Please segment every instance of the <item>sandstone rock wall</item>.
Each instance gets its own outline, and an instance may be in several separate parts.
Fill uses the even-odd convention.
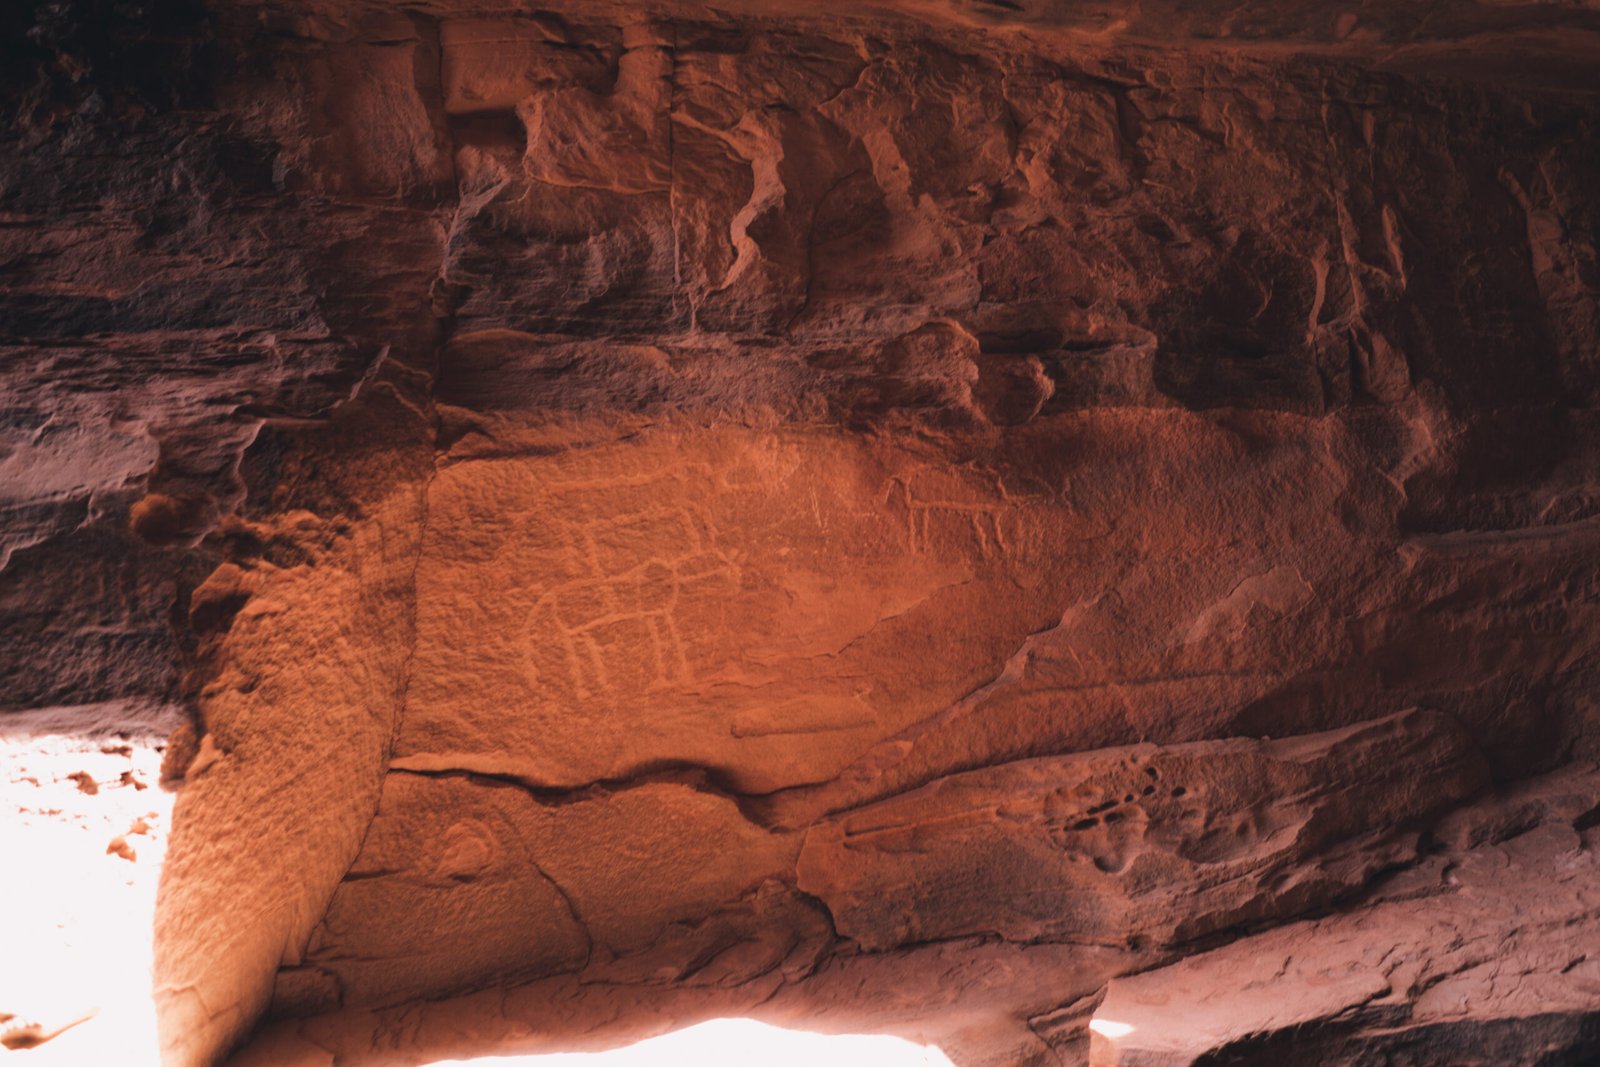
[[[1382,897],[1396,869],[1438,874],[1441,818],[1538,775],[1596,786],[1600,561],[1597,19],[1583,8],[1455,3],[1331,12],[1318,5],[865,4],[846,12],[785,5],[353,5],[220,0],[151,14],[92,4],[20,7],[0,172],[4,421],[0,671],[9,708],[135,697],[193,709],[169,771],[183,780],[156,938],[171,1062],[212,1063],[266,1012],[370,1023],[392,1006],[517,984],[527,1025],[589,1034],[615,1020],[759,1007],[915,1031],[975,1064],[1117,1056],[1087,1038],[1093,1014],[1246,933],[1331,909],[1428,910]],[[1532,867],[1592,846],[1593,819],[1558,807],[1519,828],[1550,824]],[[1381,1041],[1382,1012],[1328,1038],[1327,1055]],[[1577,1009],[1552,1055],[1588,1055],[1594,1016]],[[1419,1006],[1406,1042],[1450,1029]]]

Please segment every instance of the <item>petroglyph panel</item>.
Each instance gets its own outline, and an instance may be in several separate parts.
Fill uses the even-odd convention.
[[[757,791],[828,778],[859,752],[992,678],[1009,647],[1040,622],[1037,598],[1010,576],[1048,564],[1036,551],[1005,552],[1008,522],[1046,498],[1023,494],[1012,500],[992,472],[930,471],[912,448],[811,430],[772,433],[732,428],[689,435],[666,430],[552,455],[490,453],[467,446],[445,461],[430,489],[427,540],[418,575],[418,647],[395,765],[416,770],[466,768],[557,787],[613,778],[659,763],[701,765]],[[984,612],[960,610],[982,599]]]

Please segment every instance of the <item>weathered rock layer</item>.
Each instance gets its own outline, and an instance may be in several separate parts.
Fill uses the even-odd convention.
[[[94,5],[21,5],[0,163],[4,677],[6,706],[183,701],[193,713],[169,760],[180,792],[157,927],[157,978],[171,1063],[215,1063],[272,1013],[247,1062],[421,1062],[466,1041],[572,1047],[729,1013],[887,1030],[937,1043],[960,1063],[1282,1062],[1284,1041],[1326,1062],[1581,1062],[1600,1048],[1593,923],[1600,676],[1600,16],[1581,7],[1452,3],[1367,7],[908,2],[834,13],[781,4],[373,4],[219,0],[149,15]],[[445,997],[437,1032],[394,1014]]]

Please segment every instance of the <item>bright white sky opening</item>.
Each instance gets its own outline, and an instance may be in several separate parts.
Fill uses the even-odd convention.
[[[150,976],[153,909],[174,799],[159,787],[160,745],[176,721],[159,710],[142,717],[136,708],[105,706],[9,713],[0,733],[0,891],[6,934],[0,954],[0,1063],[28,1067],[84,1067],[91,1064],[154,1067],[158,1059]],[[77,736],[73,730],[128,726],[136,736]]]
[[[615,1050],[589,1053],[534,1054],[437,1061],[432,1067],[686,1067],[751,1067],[821,1067],[955,1067],[946,1055],[936,1048],[891,1035],[833,1035],[790,1030],[748,1019],[716,1019]]]
[[[1126,1023],[1096,1018],[1090,1021],[1088,1027],[1092,1032],[1113,1040],[1123,1037],[1133,1032],[1136,1028],[1132,1025]]]

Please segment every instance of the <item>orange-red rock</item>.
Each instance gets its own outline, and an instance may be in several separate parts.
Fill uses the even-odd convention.
[[[4,707],[177,702],[191,714],[167,756],[179,793],[155,937],[166,1058],[177,1066],[217,1063],[272,1015],[241,1063],[407,1061],[513,1045],[538,1027],[544,1048],[626,1038],[723,1013],[915,1034],[967,1065],[1278,1055],[1289,1037],[1334,1063],[1381,1055],[1447,1058],[1482,1037],[1506,1060],[1595,1056],[1590,973],[1552,946],[1592,898],[1600,649],[1599,16],[1582,6],[1087,3],[874,0],[843,10],[778,1],[502,5],[219,0],[149,14],[84,0],[16,6],[3,97],[15,122],[0,141],[0,621]],[[1460,977],[1492,961],[1449,942],[1462,933],[1514,940],[1523,986]],[[1314,992],[1284,999],[1212,988],[1267,962]],[[1527,927],[1499,863],[1549,887]],[[1118,1043],[1089,1024],[1135,1018],[1143,1037]],[[1454,863],[1475,904],[1451,920]]]

